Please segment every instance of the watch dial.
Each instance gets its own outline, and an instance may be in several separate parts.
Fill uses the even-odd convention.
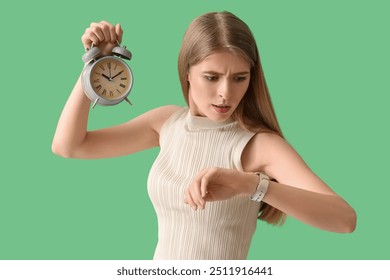
[[[91,72],[91,83],[94,90],[97,94],[103,98],[108,99],[116,99],[121,97],[128,93],[131,87],[132,81],[132,76],[130,71],[126,64],[122,61],[111,57],[107,57],[99,60],[94,66]]]

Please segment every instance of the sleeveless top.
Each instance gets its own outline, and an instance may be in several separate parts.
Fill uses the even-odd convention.
[[[205,209],[194,211],[189,205],[184,203],[184,191],[201,169],[213,167],[227,168],[243,171],[241,164],[241,153],[254,134],[243,129],[238,123],[233,121],[215,122],[203,117],[192,116],[187,108],[182,108],[170,116],[161,129],[160,138],[160,151],[150,171],[148,179],[148,193],[157,214],[158,226],[158,242],[153,259],[220,259],[246,259],[252,237],[255,231],[260,204],[251,200],[247,195],[238,195],[228,200],[212,202],[206,202]]]

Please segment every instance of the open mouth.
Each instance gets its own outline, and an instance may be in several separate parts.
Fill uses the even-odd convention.
[[[225,113],[229,111],[231,107],[232,106],[224,105],[213,105],[215,104],[212,105],[215,110],[220,113]]]

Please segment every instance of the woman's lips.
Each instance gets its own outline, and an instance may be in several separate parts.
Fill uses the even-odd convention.
[[[230,109],[232,107],[225,105],[213,105],[215,104],[212,105],[213,107],[216,111],[216,112],[221,113],[227,113]]]

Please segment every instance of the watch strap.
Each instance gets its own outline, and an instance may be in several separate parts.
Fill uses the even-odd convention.
[[[269,182],[269,178],[268,176],[264,174],[259,172],[255,172],[256,175],[259,176],[259,182],[256,191],[250,198],[253,201],[259,202],[260,203],[263,199],[268,190]]]

